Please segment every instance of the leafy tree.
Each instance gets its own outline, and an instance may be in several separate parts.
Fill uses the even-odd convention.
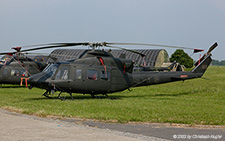
[[[184,67],[189,68],[193,67],[194,62],[192,58],[186,53],[181,49],[177,49],[171,56],[170,61],[172,62],[176,61],[180,63],[180,64],[186,66]]]

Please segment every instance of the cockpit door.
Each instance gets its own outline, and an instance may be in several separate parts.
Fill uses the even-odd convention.
[[[52,83],[55,84],[56,89],[60,91],[64,91],[68,92],[70,89],[70,85],[71,81],[70,76],[70,66],[68,65],[61,65],[60,67],[55,73],[52,79]]]
[[[72,72],[73,79],[71,85],[71,89],[75,92],[82,92],[83,90],[84,89],[85,89],[84,83],[85,79],[84,73],[84,69],[83,69],[80,67],[75,67],[74,65]]]

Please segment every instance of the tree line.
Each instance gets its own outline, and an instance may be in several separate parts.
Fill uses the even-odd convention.
[[[217,66],[225,66],[225,60],[220,60],[222,61],[217,60],[213,60],[212,63],[212,65]]]

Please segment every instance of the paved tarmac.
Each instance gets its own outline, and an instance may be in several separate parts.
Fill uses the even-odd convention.
[[[107,129],[100,129],[95,127],[91,127],[84,125],[68,122],[60,120],[49,119],[41,118],[33,116],[20,114],[3,110],[0,109],[0,141],[23,141],[32,140],[39,141],[39,140],[43,141],[47,140],[48,141],[54,140],[55,141],[60,141],[64,140],[68,141],[72,140],[83,141],[127,141],[150,140],[154,140],[163,141],[163,139],[134,134],[122,132],[114,131]]]
[[[145,136],[152,137],[169,140],[202,140],[206,141],[219,140],[225,140],[225,127],[208,126],[190,127],[185,127],[185,125],[175,125],[171,126],[170,124],[160,124],[156,123],[148,124],[114,124],[97,122],[89,121],[80,121],[83,125],[86,125],[103,129],[107,129],[114,130],[122,132],[137,134]],[[68,123],[69,122],[73,121],[75,119],[66,119]],[[79,123],[79,121],[78,121],[75,123]]]
[[[184,127],[184,125],[170,126],[172,125],[166,124],[126,124],[104,123],[91,120],[84,120],[71,118],[55,119],[53,117],[50,119],[27,115],[20,114],[0,109],[0,141],[22,140],[26,141],[27,140],[63,140],[96,141],[114,141],[121,140],[125,141],[150,140],[162,141],[167,140],[201,140],[205,141],[218,140],[225,140],[225,126],[198,126],[194,128],[190,127]]]

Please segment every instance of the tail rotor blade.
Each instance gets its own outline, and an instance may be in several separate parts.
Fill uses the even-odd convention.
[[[207,54],[211,53],[211,51],[215,49],[218,45],[218,43],[216,41],[209,49],[207,53]]]

